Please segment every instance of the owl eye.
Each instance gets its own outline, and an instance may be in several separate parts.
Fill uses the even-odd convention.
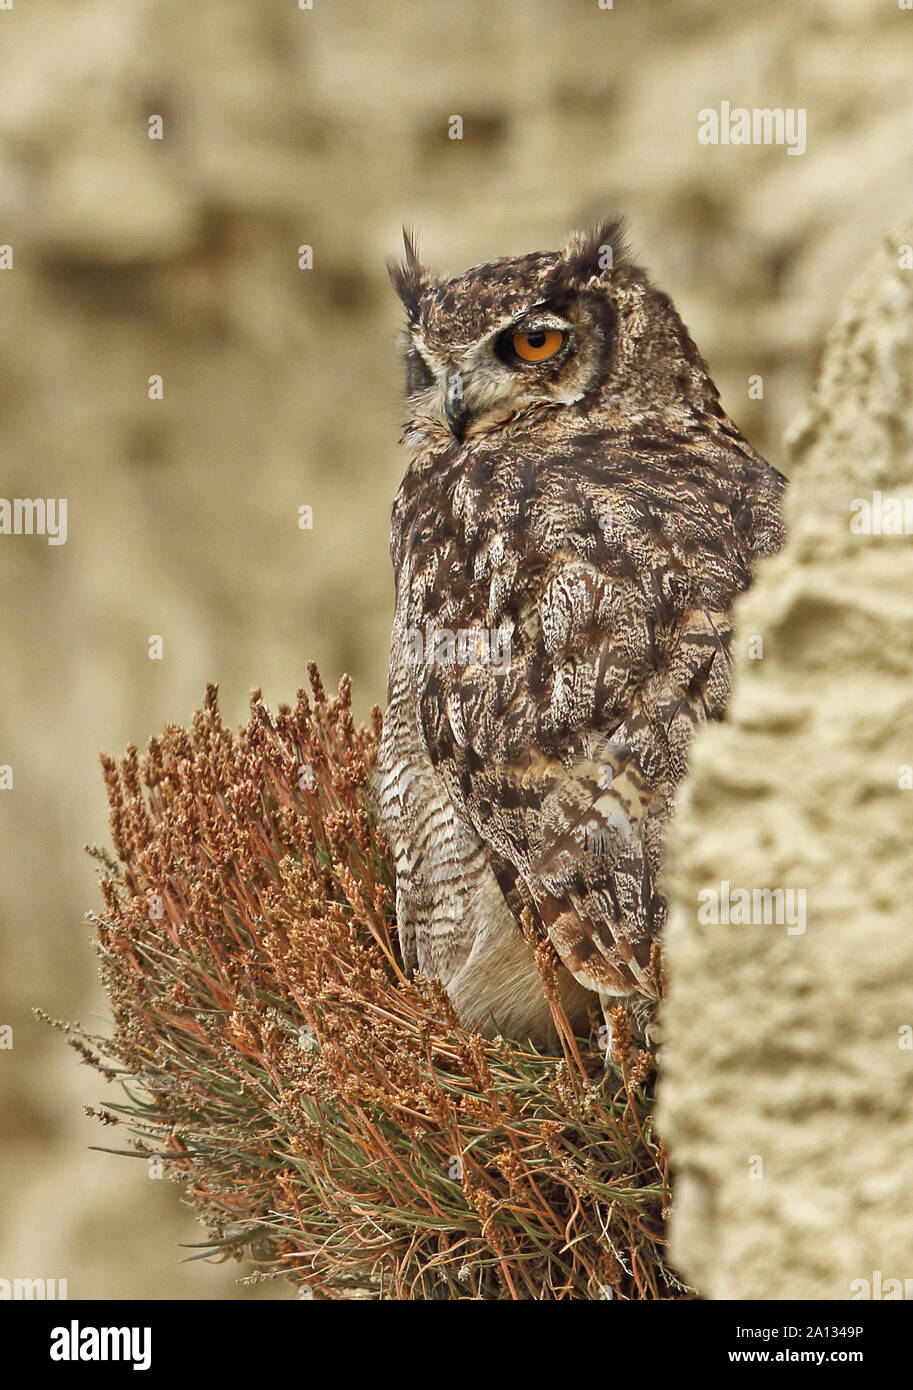
[[[515,332],[510,339],[510,345],[515,355],[522,361],[530,363],[544,362],[554,357],[564,344],[567,335],[560,330],[548,329],[539,329],[525,332]]]

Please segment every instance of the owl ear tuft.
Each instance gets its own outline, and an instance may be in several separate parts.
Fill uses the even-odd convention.
[[[628,249],[624,220],[621,216],[599,224],[589,232],[576,232],[572,234],[556,267],[556,275],[564,285],[580,287],[593,280],[601,279],[628,259]]]
[[[432,276],[419,260],[417,249],[417,234],[403,227],[404,257],[402,262],[388,260],[387,266],[391,281],[396,292],[405,307],[409,321],[414,323],[418,319],[422,299],[433,284]]]

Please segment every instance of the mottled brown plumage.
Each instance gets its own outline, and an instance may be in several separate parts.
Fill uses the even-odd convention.
[[[406,260],[391,273],[407,312],[406,366],[409,419],[404,439],[413,457],[394,504],[392,526],[396,605],[380,771],[381,812],[396,852],[398,925],[409,964],[443,981],[466,1025],[546,1041],[554,1036],[551,1016],[519,918],[524,908],[557,949],[564,1006],[575,1025],[585,1022],[587,1003],[599,995],[605,1009],[627,996],[640,1023],[648,1023],[658,991],[650,956],[666,915],[658,881],[664,831],[696,723],[722,717],[728,697],[732,602],[750,583],[754,561],[780,545],[779,498],[785,481],[743,438],[721,407],[709,372],[670,301],[627,256],[617,222],[573,238],[564,251],[495,261],[446,282],[432,280],[407,237]]]

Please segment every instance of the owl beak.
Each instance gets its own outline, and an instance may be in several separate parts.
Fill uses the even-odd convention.
[[[465,403],[463,379],[462,374],[458,368],[452,366],[447,373],[445,401],[445,413],[448,424],[453,434],[458,441],[462,441],[465,433],[465,429],[468,417],[468,411]]]

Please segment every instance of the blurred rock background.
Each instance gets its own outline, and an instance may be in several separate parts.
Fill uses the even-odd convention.
[[[82,1115],[82,1104],[113,1097],[29,1011],[37,1004],[62,1017],[105,1017],[83,912],[97,902],[93,871],[80,846],[107,836],[97,757],[192,716],[207,680],[219,680],[226,717],[241,720],[253,685],[273,703],[292,697],[313,657],[329,682],[350,671],[361,711],[382,700],[392,595],[386,513],[401,474],[397,307],[383,273],[403,222],[420,227],[425,258],[442,273],[499,255],[556,245],[571,226],[615,209],[627,212],[634,250],[675,300],[710,363],[731,414],[775,463],[784,427],[805,401],[841,290],[908,202],[913,164],[913,16],[891,0],[781,0],[749,10],[721,0],[621,0],[613,11],[592,0],[465,0],[454,7],[319,0],[307,11],[285,0],[49,0],[0,14],[0,243],[13,247],[14,268],[0,272],[0,393],[4,497],[68,497],[69,540],[56,548],[33,536],[0,536],[2,675],[0,763],[13,766],[14,788],[0,792],[0,1023],[14,1027],[14,1050],[0,1052],[0,1277],[68,1278],[70,1297],[253,1297],[234,1268],[180,1263],[180,1244],[202,1237],[171,1186],[148,1179],[144,1164],[88,1151],[110,1134]],[[720,104],[807,109],[807,154],[792,158],[783,147],[700,146],[696,113]],[[448,117],[463,116],[464,140],[448,140]],[[764,400],[748,399],[750,375],[763,376]],[[300,245],[313,246],[313,270],[298,269]],[[164,140],[148,139],[150,116],[163,117]],[[151,375],[164,377],[164,399],[149,400]],[[164,660],[148,659],[150,636],[162,636]],[[313,507],[313,530],[298,529],[299,507]]]

